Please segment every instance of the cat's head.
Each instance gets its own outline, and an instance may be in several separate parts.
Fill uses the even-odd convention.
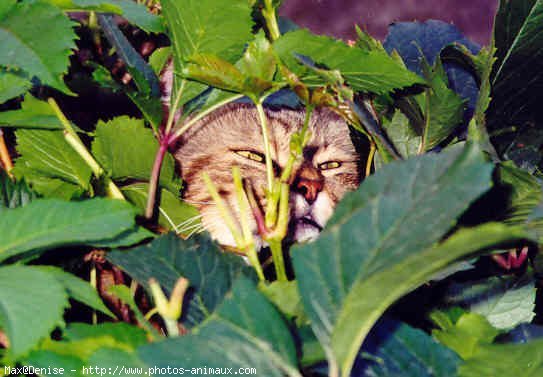
[[[233,238],[220,215],[203,181],[202,172],[207,173],[234,214],[239,218],[239,209],[232,179],[232,166],[239,166],[243,178],[250,181],[261,207],[265,209],[266,169],[261,129],[256,108],[246,104],[232,104],[213,113],[194,125],[184,136],[174,154],[179,164],[185,184],[184,199],[200,210],[203,225],[219,243],[228,246],[235,246]],[[359,185],[359,157],[351,140],[348,126],[339,116],[326,109],[315,109],[309,124],[310,139],[304,149],[302,160],[295,165],[290,196],[290,215],[289,236],[292,240],[301,242],[314,239],[326,224],[338,202],[347,191],[353,190]],[[266,109],[271,145],[271,153],[276,176],[280,174],[289,157],[291,135],[302,128],[306,111],[285,109],[276,110]],[[252,231],[257,236],[257,226],[250,214]]]

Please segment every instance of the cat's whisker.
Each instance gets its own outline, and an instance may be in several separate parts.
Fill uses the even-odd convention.
[[[195,221],[199,221],[202,217],[202,215],[200,214],[198,214],[176,225],[176,229],[184,226],[185,225],[194,223]]]
[[[189,204],[193,204],[210,205],[214,205],[217,204],[213,201],[196,201],[187,199],[183,199],[183,201]]]
[[[194,234],[198,234],[203,232],[206,230],[203,227],[201,228],[197,228],[193,230],[193,231],[189,233],[187,237],[190,237],[194,235]]]
[[[185,233],[189,231],[190,230],[197,228],[203,228],[203,225],[200,223],[196,223],[198,224],[195,224],[181,228],[175,229],[176,233]]]

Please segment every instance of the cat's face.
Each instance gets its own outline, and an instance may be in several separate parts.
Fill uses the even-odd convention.
[[[234,214],[239,218],[239,209],[232,179],[232,166],[239,166],[243,179],[250,180],[261,207],[265,209],[266,170],[261,129],[256,109],[248,104],[232,104],[214,113],[193,126],[185,135],[175,155],[180,166],[185,185],[184,199],[198,208],[201,213],[203,225],[219,243],[229,246],[235,246],[233,238],[221,217],[207,190],[202,177],[203,172],[207,173]],[[359,159],[352,142],[347,124],[337,115],[326,109],[318,109],[313,112],[309,126],[310,138],[303,152],[303,159],[295,165],[290,196],[290,215],[289,236],[292,240],[301,242],[314,239],[322,229],[332,214],[334,207],[347,191],[354,190],[359,184]],[[266,109],[274,167],[278,176],[286,164],[290,154],[290,139],[292,134],[302,128],[306,112],[282,109],[275,111]],[[250,214],[252,231],[257,236],[257,226]]]

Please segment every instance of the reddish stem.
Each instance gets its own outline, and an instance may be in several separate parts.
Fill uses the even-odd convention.
[[[148,197],[145,215],[146,219],[150,219],[153,217],[157,191],[160,174],[161,167],[166,153],[168,149],[169,139],[166,135],[160,141],[160,145],[156,155],[151,174],[151,180],[150,178]]]

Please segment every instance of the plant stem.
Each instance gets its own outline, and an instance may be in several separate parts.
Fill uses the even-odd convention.
[[[237,166],[232,168],[232,173],[234,181],[234,185],[237,196],[239,211],[239,215],[244,241],[246,247],[245,252],[251,263],[256,271],[260,281],[265,281],[264,275],[255,247],[254,238],[249,223],[248,218],[250,211],[247,198],[243,186],[240,169]]]
[[[373,163],[374,157],[377,149],[375,143],[370,138],[370,148],[367,161],[366,164],[365,173],[365,177],[367,177],[371,174],[371,170]]]
[[[275,8],[273,7],[272,0],[264,0],[264,9],[262,9],[262,14],[266,22],[270,36],[272,42],[276,40],[280,37],[280,33],[275,12]]]
[[[6,145],[5,142],[3,134],[3,131],[0,127],[0,161],[9,177],[13,178],[13,174],[12,176],[11,171],[13,168],[13,164]]]
[[[173,106],[170,102],[170,109],[165,129],[164,134],[165,136],[169,135],[175,118],[175,115],[178,109],[179,103],[181,99],[184,89],[186,82],[185,78],[181,82],[181,83],[180,87],[176,94],[176,97],[174,101]]]
[[[283,255],[282,244],[281,239],[269,239],[268,241],[270,248],[274,265],[275,266],[277,281],[288,281],[285,267]]]
[[[157,152],[151,173],[146,209],[145,214],[145,219],[150,219],[153,217],[159,178],[160,176],[160,172],[163,161],[168,148],[166,140],[162,139],[159,148]]]
[[[268,188],[268,192],[273,192],[274,180],[273,164],[271,156],[271,151],[269,137],[269,133],[267,125],[267,119],[262,104],[262,100],[255,102],[261,125],[262,132],[263,136],[263,140],[265,152],[266,166],[266,172]]]
[[[90,272],[90,279],[89,277],[90,282],[89,282],[96,292],[98,293],[97,284],[97,271],[95,262],[92,262]],[[96,325],[98,321],[97,318],[97,314],[96,310],[92,310],[92,325]]]
[[[186,122],[183,126],[176,130],[174,130],[168,140],[170,144],[176,142],[179,138],[185,132],[193,125],[207,115],[212,112],[221,107],[242,97],[242,94],[238,94],[221,101],[216,104],[201,112]]]
[[[240,233],[232,215],[226,204],[217,191],[215,186],[209,177],[207,173],[203,173],[203,178],[206,185],[207,189],[215,203],[219,212],[227,227],[230,231],[238,248],[242,250],[244,249],[244,242],[243,238]]]
[[[63,133],[65,139],[68,143],[80,156],[90,168],[95,177],[99,179],[103,177],[108,197],[124,200],[125,199],[121,191],[109,177],[107,177],[103,169],[89,152],[54,99],[49,97],[48,102],[63,125],[64,129]]]
[[[179,329],[177,320],[173,320],[168,318],[163,317],[164,323],[165,324],[168,335],[168,337],[175,337],[179,336]]]

